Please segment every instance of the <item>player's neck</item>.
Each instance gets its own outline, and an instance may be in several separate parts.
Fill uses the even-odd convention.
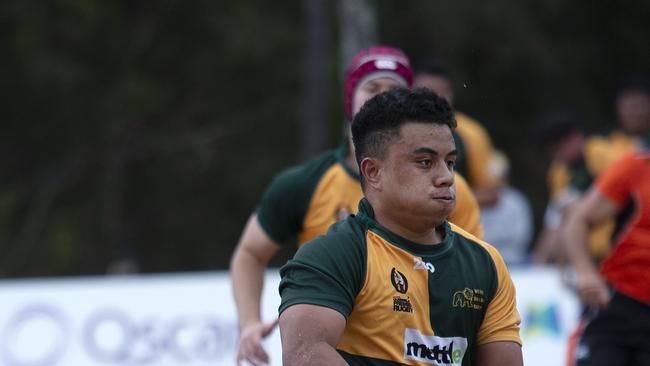
[[[444,238],[444,232],[441,225],[435,225],[428,221],[423,221],[421,217],[413,217],[407,214],[393,215],[379,208],[375,210],[375,220],[380,224],[395,234],[416,243],[432,245],[439,244]]]

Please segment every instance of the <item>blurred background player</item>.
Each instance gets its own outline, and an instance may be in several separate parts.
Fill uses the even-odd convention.
[[[584,193],[604,170],[608,169],[616,159],[625,154],[640,149],[647,141],[647,137],[650,126],[650,88],[646,78],[630,78],[620,83],[615,96],[615,107],[618,126],[608,134],[592,136],[586,139],[583,145],[583,156],[572,165],[569,188],[565,190],[566,204],[561,213],[562,223],[572,222],[573,218],[580,206]],[[624,230],[635,213],[635,208],[632,200],[628,200],[627,206],[617,208],[616,214],[606,215],[589,224],[587,244],[592,265],[597,266],[605,255],[609,253],[619,237],[624,234]],[[579,355],[578,341],[582,333],[594,314],[593,308],[585,301],[579,324],[569,338],[567,357],[568,364],[572,366]],[[560,254],[571,249],[572,243],[566,241],[569,236],[561,235],[555,244]],[[582,287],[580,273],[571,273],[576,278],[569,278],[579,293]],[[560,227],[561,232],[567,232],[567,228]],[[570,269],[579,269],[576,266]]]
[[[348,133],[343,144],[337,149],[331,150],[300,165],[288,169],[276,176],[264,194],[258,208],[250,217],[231,260],[231,276],[240,325],[240,337],[237,348],[237,361],[246,360],[253,363],[268,362],[268,356],[261,344],[262,339],[270,333],[276,322],[262,323],[260,316],[260,302],[264,272],[272,256],[294,239],[299,246],[319,235],[325,234],[330,225],[357,211],[359,201],[363,197],[351,139]],[[411,87],[413,76],[409,58],[401,51],[391,47],[380,46],[361,51],[354,57],[345,73],[344,102],[346,116],[349,122],[367,100],[379,93],[400,87]],[[462,177],[457,176],[455,181],[457,198],[456,207],[448,219],[476,236],[482,237],[479,208],[473,195]]]
[[[462,155],[457,169],[467,180],[482,208],[496,204],[499,198],[501,182],[495,169],[494,150],[489,134],[481,124],[460,111],[454,110],[457,126],[455,140],[458,148]],[[448,71],[438,60],[429,59],[417,65],[414,81],[414,87],[423,87],[433,91],[447,100],[454,107],[454,89]]]
[[[591,316],[585,323],[575,354],[569,354],[569,365],[573,362],[573,355],[578,366],[604,365],[650,365],[650,145],[647,140],[638,151],[626,153],[612,164],[596,181],[570,215],[563,233],[571,261],[575,268],[577,288],[584,307],[591,310]],[[599,270],[594,264],[587,246],[588,233],[590,228],[605,220],[613,218],[623,211],[629,202],[634,202],[634,212],[621,232],[613,250],[603,261]],[[650,130],[650,117],[645,120],[646,135]]]
[[[644,134],[644,124],[650,116],[650,91],[647,80],[641,76],[620,81],[615,96],[615,110],[617,125],[608,134],[599,134],[586,137],[580,126],[576,113],[568,110],[549,111],[541,120],[537,133],[541,146],[550,158],[551,162],[547,175],[549,196],[549,201],[544,219],[544,226],[533,249],[533,260],[538,263],[562,262],[564,254],[564,246],[558,233],[574,205],[592,183],[595,178],[615,160],[623,154],[638,148]],[[622,209],[618,216],[602,222],[596,227],[590,229],[589,244],[593,259],[597,262],[610,250],[613,237],[617,234],[631,209]]]
[[[579,181],[589,179],[585,169],[584,150],[586,136],[580,125],[576,112],[568,109],[558,109],[546,111],[539,121],[533,137],[539,148],[549,160],[549,166],[547,172],[547,182],[548,198],[543,220],[543,226],[538,236],[531,255],[533,262],[538,263],[562,263],[565,258],[565,252],[561,242],[561,230],[564,212],[570,204],[579,198],[580,192],[571,186],[585,186]],[[601,234],[590,240],[592,250],[601,255],[609,245],[609,235],[612,225],[605,225],[608,229],[600,230]]]

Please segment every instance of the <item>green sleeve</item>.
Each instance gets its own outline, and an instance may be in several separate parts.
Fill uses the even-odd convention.
[[[300,165],[290,168],[277,175],[265,192],[256,211],[259,223],[267,235],[275,242],[279,244],[286,244],[302,230],[303,222],[314,191],[324,172],[336,161],[332,151]]]
[[[365,279],[367,253],[365,243],[365,237],[361,230],[353,230],[354,219],[347,219],[331,227],[327,235],[318,238],[301,247],[292,260],[288,261],[281,269],[281,282],[279,288],[281,297],[280,314],[292,305],[301,304],[311,304],[327,307],[337,311],[347,318],[353,309],[355,298],[363,286]]]

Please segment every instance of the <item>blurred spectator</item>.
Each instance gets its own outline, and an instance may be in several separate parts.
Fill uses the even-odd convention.
[[[491,164],[499,164],[494,161],[494,150],[488,133],[479,122],[456,110],[455,115],[457,126],[456,144],[461,156],[461,160],[457,166],[459,172],[465,177],[472,188],[481,207],[493,206],[498,202],[501,183],[500,178],[493,173],[495,169]],[[414,82],[414,87],[423,87],[431,90],[443,97],[454,107],[454,90],[447,70],[439,61],[431,59],[417,66]]]
[[[507,264],[520,264],[527,261],[529,247],[533,232],[532,213],[527,197],[517,189],[509,184],[509,172],[510,166],[507,156],[496,149],[494,153],[493,175],[500,177],[502,183],[499,201],[493,206],[481,208],[481,222],[485,232],[484,239],[495,246],[500,252]]]

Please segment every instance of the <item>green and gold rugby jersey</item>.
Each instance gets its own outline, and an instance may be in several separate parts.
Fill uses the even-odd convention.
[[[347,318],[346,327],[336,349],[350,365],[471,365],[476,361],[476,346],[497,341],[509,341],[521,344],[519,333],[520,318],[516,309],[515,289],[503,260],[495,248],[451,224],[444,222],[445,236],[442,242],[436,245],[425,245],[411,242],[392,233],[375,222],[371,205],[364,198],[359,205],[359,213],[331,227],[327,235],[319,237],[301,248],[293,259],[280,269],[282,278],[279,289],[282,298],[280,312],[295,304],[312,304],[335,309]]]
[[[343,145],[335,150],[330,150],[302,164],[284,171],[276,177],[264,194],[261,202],[257,209],[257,214],[260,224],[268,236],[277,243],[284,244],[295,238],[300,245],[320,235],[326,233],[329,226],[355,212],[359,201],[363,196],[360,186],[358,174],[348,168],[344,161],[347,146]]]

